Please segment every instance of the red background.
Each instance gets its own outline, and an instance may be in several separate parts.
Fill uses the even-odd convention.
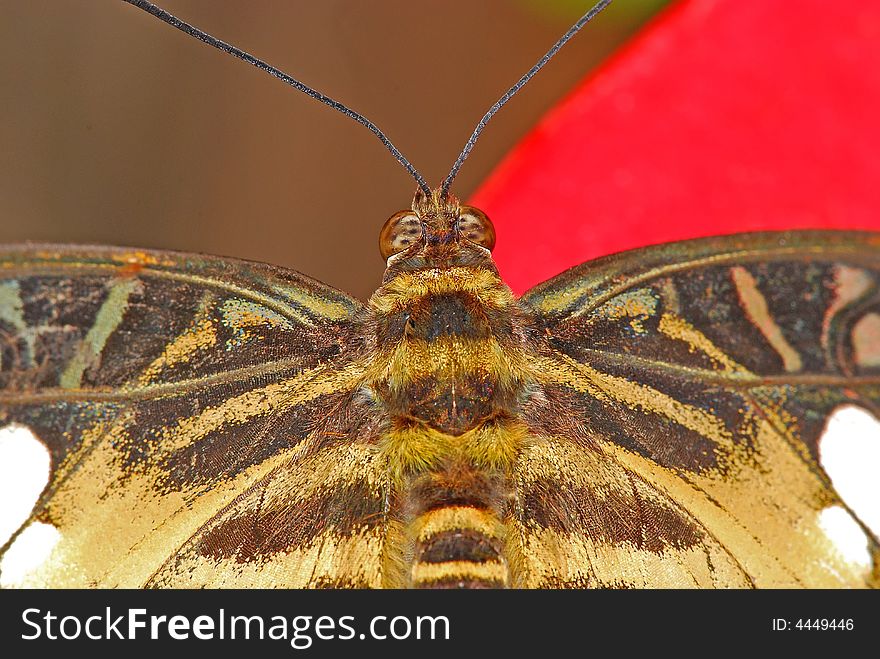
[[[470,201],[485,210],[496,223],[499,236],[495,257],[503,275],[517,293],[567,268],[600,255],[650,244],[739,231],[796,228],[847,228],[880,229],[880,176],[880,1],[862,0],[830,4],[823,0],[740,2],[732,0],[683,0],[664,12],[624,49],[584,81],[511,152]]]

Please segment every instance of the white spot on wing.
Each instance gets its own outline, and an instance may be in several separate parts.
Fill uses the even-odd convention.
[[[16,423],[0,428],[0,508],[0,547],[4,544],[29,516],[40,494],[48,482],[50,465],[49,452],[27,427]]]
[[[9,587],[23,582],[28,573],[37,568],[48,558],[61,536],[54,526],[39,522],[32,522],[24,529],[4,555],[0,568],[0,587]]]
[[[841,555],[846,561],[868,569],[872,567],[872,559],[866,534],[848,511],[841,506],[834,505],[824,509],[819,515],[819,525]]]
[[[880,535],[880,480],[877,476],[880,465],[880,420],[862,408],[851,405],[843,405],[834,410],[828,419],[819,446],[821,464],[830,478],[837,492],[846,504],[875,535]]]
[[[11,424],[0,429],[0,501],[4,502],[0,508],[0,545],[4,544],[28,517],[49,479],[50,457],[46,448],[26,426]],[[40,565],[49,555],[60,537],[58,532],[52,525],[34,522],[24,529],[4,555],[0,567],[0,588],[17,584],[27,573]]]

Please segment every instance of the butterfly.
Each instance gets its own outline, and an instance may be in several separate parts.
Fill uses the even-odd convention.
[[[48,523],[60,534],[49,560],[23,578],[22,585],[161,587],[876,587],[880,578],[878,541],[840,498],[818,461],[818,441],[833,410],[852,404],[877,413],[880,399],[880,234],[849,232],[749,234],[662,245],[599,259],[567,271],[517,298],[501,280],[491,258],[495,230],[484,212],[458,202],[448,190],[457,167],[438,191],[421,184],[411,207],[388,219],[379,238],[387,266],[382,284],[366,304],[295,272],[269,265],[176,252],[35,245],[0,250],[0,423],[26,424],[46,446],[53,460],[50,480],[25,527]],[[856,562],[840,553],[822,529],[821,514],[836,510],[865,532],[868,559]]]

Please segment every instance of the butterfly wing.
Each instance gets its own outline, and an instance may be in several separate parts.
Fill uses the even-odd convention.
[[[369,349],[360,334],[361,303],[294,272],[262,264],[168,252],[30,245],[0,250],[0,424],[25,424],[50,450],[51,476],[29,520],[3,551],[35,524],[51,524],[60,536],[49,558],[19,581],[24,585],[52,586],[237,585],[271,586],[328,584],[376,585],[380,569],[368,559],[384,515],[382,485],[367,447],[380,422],[370,402],[358,391]],[[189,557],[187,579],[168,577],[178,554]],[[331,544],[344,545],[349,561],[328,559]]]
[[[671,244],[620,254],[574,268],[526,293],[521,300],[544,338],[536,368],[541,388],[525,407],[526,419],[535,437],[519,465],[518,557],[524,585],[654,587],[879,586],[877,539],[853,514],[834,489],[819,460],[819,441],[829,416],[841,406],[853,405],[880,416],[880,234],[792,231],[778,234],[749,234]],[[832,518],[865,541],[852,551],[841,551],[826,532]]]

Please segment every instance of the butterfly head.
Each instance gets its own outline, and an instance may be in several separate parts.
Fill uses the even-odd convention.
[[[510,306],[514,300],[512,293],[500,278],[491,254],[495,241],[495,233],[491,222],[481,210],[460,203],[453,197],[438,190],[429,194],[417,193],[411,210],[400,211],[387,220],[380,235],[380,249],[387,263],[382,285],[370,299],[372,309],[392,327],[396,327],[404,317],[408,321],[415,317],[421,317],[427,324],[433,307],[452,304],[461,310],[458,316],[469,318],[470,326],[478,322],[476,307],[499,310]],[[485,327],[485,333],[491,333],[491,328]]]
[[[423,401],[439,397],[427,407],[446,405],[439,400],[455,401],[469,409],[482,409],[477,405],[468,407],[471,398],[481,396],[472,386],[476,372],[490,371],[497,380],[488,388],[497,391],[518,379],[507,370],[507,361],[500,357],[500,341],[514,332],[516,298],[500,277],[491,254],[496,239],[492,223],[482,211],[459,203],[454,197],[438,190],[428,193],[417,192],[411,210],[397,212],[386,221],[380,236],[380,248],[387,265],[382,284],[368,300],[376,333],[387,352],[375,357],[378,378],[373,384],[377,390],[404,397],[420,396]],[[454,406],[451,413],[457,420],[464,418]],[[412,416],[411,410],[400,413]]]
[[[387,220],[380,233],[379,241],[381,254],[391,269],[422,267],[451,267],[457,265],[472,265],[478,262],[491,262],[490,253],[495,244],[495,229],[486,214],[474,207],[460,204],[456,198],[451,195],[444,196],[438,189],[427,195],[419,191],[414,198],[412,209],[396,213]]]

